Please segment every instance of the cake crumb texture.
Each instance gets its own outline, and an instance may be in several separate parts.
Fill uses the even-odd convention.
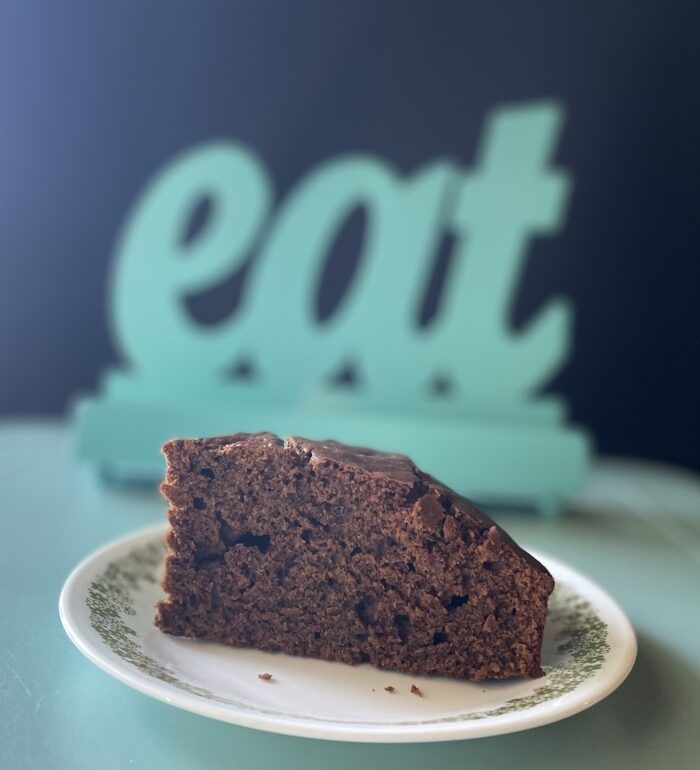
[[[383,669],[419,674],[435,674],[472,680],[541,676],[540,653],[548,598],[554,586],[551,574],[474,505],[414,466],[406,456],[297,438],[282,439],[268,433],[169,441],[164,447],[168,470],[161,490],[169,502],[169,548],[163,585],[169,597],[157,607],[156,625],[168,634],[354,664],[366,662]]]

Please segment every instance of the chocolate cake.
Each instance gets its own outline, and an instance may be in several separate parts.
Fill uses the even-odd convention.
[[[407,457],[347,446],[331,441],[317,442],[262,433],[193,440],[173,440],[164,446],[168,472],[161,489],[170,502],[168,513],[171,526],[164,587],[170,597],[158,605],[156,624],[169,634],[349,663],[368,662],[381,669],[473,679],[541,676],[540,653],[548,598],[554,586],[551,574],[469,501],[417,469]]]

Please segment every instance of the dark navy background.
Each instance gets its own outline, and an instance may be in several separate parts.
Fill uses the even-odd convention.
[[[533,245],[512,320],[517,327],[551,293],[568,293],[577,303],[575,356],[550,388],[568,395],[575,419],[593,428],[602,451],[649,456],[700,468],[698,259],[699,85],[697,18],[693,2],[589,0],[585,2],[469,2],[464,1],[332,2],[7,2],[0,4],[0,414],[61,413],[75,392],[93,390],[98,372],[115,357],[108,334],[104,306],[108,261],[115,235],[131,201],[154,170],[180,150],[212,137],[231,137],[250,145],[267,165],[280,196],[312,166],[340,152],[369,151],[392,160],[401,170],[412,170],[435,157],[449,155],[469,164],[485,113],[496,104],[554,96],[566,103],[568,118],[557,160],[574,174],[575,188],[564,233]],[[357,243],[351,237],[339,246],[338,261],[350,260]],[[214,315],[227,309],[222,292],[208,301]]]

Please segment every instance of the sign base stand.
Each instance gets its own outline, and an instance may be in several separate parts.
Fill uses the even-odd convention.
[[[159,447],[173,437],[195,437],[268,430],[282,436],[301,435],[315,439],[333,438],[348,443],[407,454],[418,466],[452,488],[483,504],[530,506],[547,516],[557,514],[564,501],[582,488],[590,454],[590,440],[583,431],[546,420],[515,420],[416,413],[412,415],[326,406],[294,406],[260,402],[200,403],[193,397],[191,405],[159,403],[132,403],[84,398],[74,411],[79,452],[105,476],[116,481],[160,481],[165,468]]]

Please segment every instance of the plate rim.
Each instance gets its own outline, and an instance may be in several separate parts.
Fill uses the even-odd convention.
[[[129,547],[134,547],[167,533],[169,526],[167,522],[160,522],[110,540],[84,557],[70,572],[61,589],[58,604],[60,620],[69,639],[86,658],[110,676],[135,690],[167,704],[196,714],[243,727],[292,736],[336,741],[374,743],[414,743],[459,740],[500,735],[530,729],[559,721],[589,708],[604,699],[622,684],[634,666],[638,647],[634,629],[622,607],[601,585],[565,562],[537,549],[528,550],[550,570],[567,573],[575,579],[577,586],[585,586],[587,599],[593,593],[607,604],[609,614],[614,617],[616,630],[625,642],[615,669],[588,695],[569,693],[564,703],[558,698],[539,704],[531,709],[481,719],[413,725],[356,725],[337,722],[324,723],[281,715],[266,715],[236,710],[187,692],[168,689],[157,679],[147,676],[124,660],[118,665],[104,651],[104,643],[94,643],[83,635],[79,627],[79,619],[83,617],[84,596],[78,594],[78,584],[88,575],[92,577],[97,574],[105,558]]]

